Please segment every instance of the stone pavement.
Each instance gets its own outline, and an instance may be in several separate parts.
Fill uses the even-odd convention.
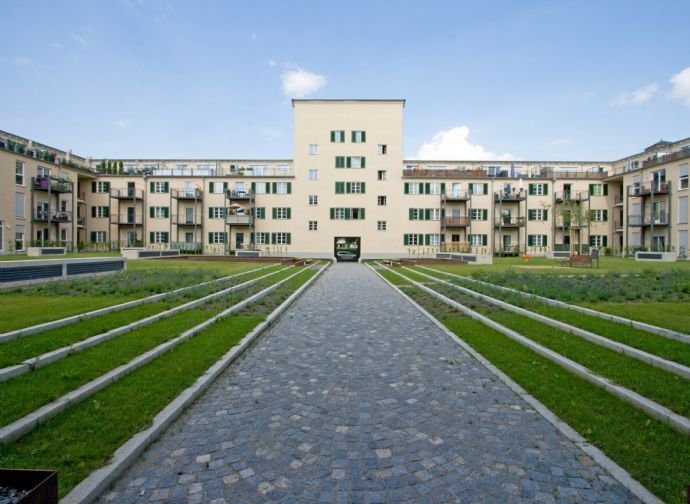
[[[183,416],[101,497],[99,502],[205,502],[215,503],[296,502],[380,503],[418,502],[632,502],[634,497],[493,375],[450,340],[425,317],[363,265],[350,263],[334,265],[258,340],[257,344],[236,361]]]

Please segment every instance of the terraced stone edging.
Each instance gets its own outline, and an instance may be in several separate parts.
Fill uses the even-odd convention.
[[[90,504],[118,478],[142,453],[190,404],[200,397],[219,375],[253,343],[325,270],[331,263],[326,263],[316,274],[290,296],[267,317],[265,321],[259,324],[236,345],[229,349],[227,353],[166,407],[154,417],[151,427],[136,434],[125,443],[114,453],[111,461],[105,466],[95,471],[76,486],[61,500],[61,504]]]

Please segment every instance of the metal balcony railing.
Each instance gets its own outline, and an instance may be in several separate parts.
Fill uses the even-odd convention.
[[[628,226],[641,227],[655,225],[665,226],[668,225],[668,213],[660,213],[652,216],[644,215],[628,215]]]
[[[628,186],[628,196],[647,196],[652,194],[652,193],[661,195],[668,194],[670,188],[668,182],[661,183],[649,183],[642,185],[636,185]]]
[[[117,215],[117,214],[113,216],[113,223],[120,225],[142,225],[142,215],[140,214],[133,215],[129,214],[125,214]]]
[[[588,191],[560,191],[555,193],[555,198],[556,202],[560,203],[565,202],[578,202],[585,201],[589,199],[589,195]]]
[[[525,222],[525,217],[503,216],[498,217],[495,222],[495,227],[520,227],[524,226]]]
[[[73,189],[72,184],[69,180],[65,180],[53,177],[32,177],[32,187],[34,190],[45,191],[49,190],[54,193],[71,193]]]
[[[203,191],[200,189],[172,189],[171,194],[172,198],[184,200],[195,200],[202,199],[203,195]]]
[[[197,226],[201,225],[201,220],[199,215],[195,215],[191,217],[184,214],[179,215],[172,215],[172,223],[179,226]]]
[[[33,221],[40,222],[46,222],[50,221],[56,223],[68,223],[72,221],[72,212],[68,211],[52,211],[35,209],[33,213]]]
[[[251,216],[247,215],[226,215],[226,223],[230,225],[247,225],[247,226],[251,224]]]
[[[111,197],[117,199],[125,199],[134,200],[143,199],[143,195],[144,193],[142,189],[128,188],[123,189],[113,189],[109,192]]]
[[[445,227],[466,227],[470,225],[470,218],[465,216],[460,217],[445,217],[444,221]]]
[[[509,192],[507,191],[499,191],[494,193],[494,201],[499,202],[517,202],[525,200],[526,196],[526,191],[522,190]]]

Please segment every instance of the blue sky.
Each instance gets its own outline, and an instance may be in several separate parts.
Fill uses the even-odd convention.
[[[356,1],[341,2],[293,1],[69,0],[35,1],[4,0],[0,20],[0,96],[0,128],[91,157],[292,158],[292,110],[289,98],[405,98],[405,157],[513,158],[527,160],[613,160],[639,151],[661,138],[675,140],[690,136],[690,43],[687,36],[690,2],[576,1]]]

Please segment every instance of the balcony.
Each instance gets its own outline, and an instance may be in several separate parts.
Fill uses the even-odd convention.
[[[555,200],[557,203],[574,202],[580,202],[589,200],[589,195],[588,191],[561,191],[555,193]]]
[[[86,221],[85,217],[78,217],[77,220],[77,226],[82,228],[85,227],[86,223]]]
[[[444,221],[445,227],[449,228],[456,227],[466,227],[470,225],[470,218],[465,216],[460,217],[445,217]]]
[[[642,162],[642,167],[647,168],[690,157],[690,149],[685,148],[681,150],[670,154],[649,159]]]
[[[230,225],[239,226],[248,226],[252,223],[250,215],[226,215],[226,224]]]
[[[614,222],[614,231],[619,232],[621,232],[622,231],[624,226],[622,221],[616,219]]]
[[[649,227],[653,225],[656,226],[666,226],[669,224],[668,219],[668,213],[661,213],[654,216],[638,215],[628,215],[628,227]]]
[[[47,222],[49,221],[55,223],[67,223],[72,222],[72,212],[66,211],[59,211],[59,212],[37,209],[33,213],[32,220],[35,222]]]
[[[501,191],[495,192],[494,197],[494,202],[500,202],[504,203],[509,202],[515,202],[524,201],[526,198],[526,193],[523,189],[518,191],[509,192],[505,191]]]
[[[229,200],[237,201],[246,200],[250,200],[252,196],[250,191],[227,190],[226,195]]]
[[[140,214],[133,215],[129,214],[125,214],[117,215],[117,214],[112,216],[112,223],[118,225],[131,225],[138,226],[142,225],[142,215]]]
[[[203,193],[200,189],[172,189],[171,194],[172,198],[180,200],[198,200],[202,199]]]
[[[614,196],[614,205],[617,206],[622,206],[623,204],[623,196],[621,195],[618,195]]]
[[[564,220],[562,220],[556,223],[556,228],[560,228],[567,229],[573,228],[574,229],[583,228],[587,226],[586,222],[573,221],[568,219]]]
[[[508,228],[517,228],[525,226],[525,217],[502,216],[497,219],[495,223],[495,227]]]
[[[125,189],[112,189],[110,192],[110,197],[116,199],[139,200],[143,200],[143,189],[127,188]]]
[[[179,226],[201,226],[201,221],[200,216],[196,215],[192,217],[182,214],[184,215],[172,215],[172,224]]]
[[[442,194],[442,201],[449,202],[457,202],[466,201],[470,199],[470,195],[466,192],[462,192],[456,191],[448,193],[448,192]]]
[[[54,177],[32,177],[32,189],[38,191],[49,191],[53,193],[72,193],[72,183],[68,180],[59,179]]]
[[[670,189],[669,184],[670,183],[665,182],[661,183],[650,183],[643,185],[638,185],[628,186],[628,195],[634,197],[639,197],[650,196],[653,192],[653,194],[664,195],[668,194]]]

